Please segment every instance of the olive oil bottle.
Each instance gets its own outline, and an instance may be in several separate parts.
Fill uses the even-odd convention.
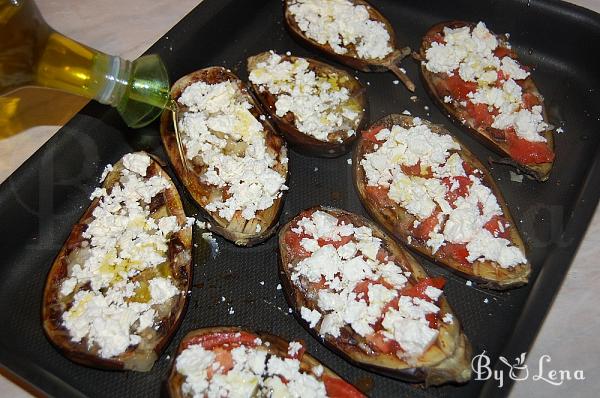
[[[19,109],[24,87],[39,86],[62,90],[116,107],[129,127],[141,127],[153,121],[161,112],[163,108],[170,106],[168,75],[164,65],[158,56],[152,55],[142,57],[132,62],[118,57],[105,54],[75,41],[55,31],[45,23],[33,0],[0,0],[0,138],[9,135],[19,128]]]

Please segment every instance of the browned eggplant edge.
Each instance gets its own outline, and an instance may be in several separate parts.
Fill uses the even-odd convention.
[[[398,205],[390,209],[380,208],[368,198],[365,191],[366,183],[366,178],[360,162],[366,153],[366,140],[361,136],[358,141],[353,160],[354,182],[358,195],[363,206],[374,220],[404,245],[408,247],[439,265],[446,267],[458,275],[478,282],[483,287],[495,290],[502,290],[515,288],[527,284],[531,269],[531,263],[527,263],[507,270],[510,274],[508,279],[500,279],[494,280],[473,274],[469,267],[462,265],[456,261],[448,258],[444,259],[433,255],[428,247],[414,239],[409,244],[408,240],[409,232],[398,227],[399,221],[411,225],[416,218],[408,213]],[[502,193],[488,170],[467,147],[444,127],[422,120],[434,133],[450,135],[460,145],[461,150],[457,151],[461,157],[483,172],[483,183],[490,188],[496,197],[505,217],[511,225],[511,242],[521,249],[526,255],[526,248]],[[413,117],[399,114],[391,114],[373,123],[370,128],[377,126],[383,126],[390,128],[396,124],[407,127],[413,124]],[[476,265],[481,266],[485,264],[492,267],[490,260]]]
[[[135,359],[136,349],[130,349],[116,358],[104,358],[91,354],[83,342],[75,343],[68,338],[68,333],[59,322],[63,313],[51,307],[55,304],[58,296],[59,284],[67,275],[67,264],[65,260],[69,253],[76,249],[81,241],[81,234],[92,217],[93,211],[99,203],[99,198],[95,198],[73,228],[50,268],[45,285],[41,313],[44,332],[49,341],[70,360],[82,365],[95,368],[111,370],[122,370],[127,369],[127,361]],[[174,260],[170,260],[171,271],[175,279],[183,282],[185,291],[190,290],[193,278],[192,257],[192,230],[191,226],[174,233],[176,237],[171,239],[169,246],[169,254],[174,250],[178,251]],[[163,170],[157,162],[153,159],[149,168],[149,175],[162,175],[169,183],[169,187],[163,192],[165,203],[171,214],[176,216],[180,225],[185,225],[186,219],[182,203],[176,188],[168,174]],[[155,355],[157,359],[178,329],[183,319],[188,303],[188,294],[181,294],[175,306],[176,311],[171,314],[166,323],[171,325],[153,349]],[[118,176],[122,168],[121,160],[114,165],[113,170],[106,177],[103,185],[107,190],[118,180]],[[165,322],[160,325],[159,332],[163,330]],[[151,369],[135,369],[142,371]]]
[[[278,336],[264,332],[257,332],[240,327],[230,326],[220,326],[199,329],[189,332],[180,342],[171,363],[169,375],[165,383],[167,393],[170,398],[184,398],[181,388],[184,382],[184,377],[176,371],[176,361],[179,354],[189,346],[194,344],[188,344],[194,337],[218,333],[234,333],[243,332],[251,334],[261,339],[263,343],[262,347],[272,354],[285,357],[287,356],[289,342]],[[323,368],[323,375],[343,380],[350,385],[353,385],[347,381],[307,352],[304,352],[301,358],[301,369],[306,371],[320,364]],[[265,341],[269,343],[269,346],[264,345]]]
[[[177,176],[185,187],[188,194],[200,209],[202,215],[209,220],[210,225],[209,230],[240,246],[250,247],[262,243],[273,235],[277,229],[279,217],[282,210],[285,192],[280,198],[276,199],[270,208],[257,212],[256,218],[269,224],[258,233],[247,233],[231,231],[227,228],[228,222],[217,215],[206,210],[205,207],[208,203],[208,197],[205,193],[211,191],[212,187],[201,183],[196,173],[188,170],[182,162],[180,157],[174,130],[171,110],[166,110],[161,114],[160,125],[161,138],[170,162]],[[283,140],[277,133],[275,129],[268,120],[261,120],[258,116],[262,115],[262,108],[251,92],[237,76],[223,67],[209,67],[191,73],[182,77],[173,84],[170,95],[173,100],[177,100],[186,87],[199,81],[211,83],[218,83],[228,80],[236,82],[253,107],[250,111],[262,125],[266,132],[265,142],[267,146],[275,146],[277,152],[281,155],[287,155],[287,148]],[[274,208],[276,209],[270,221],[262,219],[262,216]],[[286,181],[288,177],[288,166],[280,163],[286,172]]]
[[[443,360],[430,366],[423,366],[411,367],[404,361],[386,356],[372,357],[352,349],[345,350],[337,340],[330,336],[323,337],[304,320],[300,314],[300,308],[305,298],[291,282],[290,274],[286,266],[289,262],[284,245],[284,236],[290,228],[293,222],[298,219],[300,213],[282,227],[279,233],[279,273],[285,297],[297,321],[316,339],[337,355],[353,365],[396,379],[413,383],[423,383],[427,386],[454,383],[460,384],[469,381],[471,377],[471,369],[470,365],[472,349],[467,337],[462,329],[459,318],[453,311],[444,295],[439,299],[440,313],[449,313],[453,315],[454,322],[450,325],[444,324],[440,329],[440,335],[437,340],[442,342],[442,332],[448,339],[453,338],[454,350]],[[401,261],[411,273],[410,279],[413,284],[428,277],[427,273],[416,260],[395,241],[381,230],[377,225],[363,217],[343,210],[322,206],[317,206],[304,211],[320,210],[333,214],[343,214],[356,221],[355,225],[365,225],[373,230],[373,236],[380,238],[386,249],[395,256],[396,261]]]
[[[433,80],[435,74],[427,70],[423,62],[427,48],[424,39],[421,45],[420,52],[416,58],[419,63],[421,79],[427,92],[437,105],[457,126],[473,135],[476,139],[487,147],[504,157],[493,161],[496,163],[509,165],[517,169],[538,181],[542,182],[547,181],[550,175],[554,162],[535,164],[522,164],[511,158],[507,145],[496,141],[482,129],[473,127],[460,116],[461,111],[450,103],[445,103],[439,94]],[[427,31],[424,38],[434,33],[442,32],[444,27],[449,27],[454,29],[466,26],[474,26],[474,24],[462,21],[449,21],[436,24]],[[533,80],[531,76],[525,79],[524,86],[525,90],[536,94],[539,98],[543,98]],[[548,145],[555,153],[554,137],[551,130],[547,130],[542,134],[547,140]],[[545,121],[548,120],[546,108],[544,101],[541,101],[542,114]],[[503,36],[496,35],[499,43],[506,44],[506,40]]]
[[[251,88],[266,112],[271,116],[277,126],[279,131],[295,151],[312,156],[332,158],[338,157],[350,151],[358,136],[360,130],[366,125],[369,114],[368,98],[365,87],[352,75],[346,71],[314,59],[302,57],[307,60],[312,68],[330,73],[335,73],[347,77],[355,83],[350,96],[360,98],[359,102],[362,107],[359,121],[355,129],[355,134],[350,136],[346,135],[342,142],[322,141],[300,131],[294,125],[294,115],[289,113],[280,118],[277,114],[274,105],[276,96],[267,91],[261,92],[256,84],[250,83]],[[247,58],[247,69],[250,74],[253,65],[261,61],[270,52],[264,52]],[[292,61],[300,57],[281,55],[283,60]]]

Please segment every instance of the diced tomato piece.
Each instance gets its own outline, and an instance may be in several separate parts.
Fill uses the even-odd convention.
[[[467,175],[467,176],[474,175],[476,176],[480,174],[480,173],[472,164],[467,162],[463,160],[462,165],[464,170]]]
[[[493,52],[495,56],[501,59],[506,56],[510,57],[511,58],[516,58],[516,54],[513,50],[506,47],[500,46],[493,51]]]
[[[466,197],[472,184],[472,182],[469,177],[463,176],[455,176],[453,177],[446,177],[442,179],[443,184],[448,187],[448,191],[445,197],[449,204],[452,206],[458,197]],[[450,190],[453,185],[455,181],[459,184],[454,190]]]
[[[509,152],[512,158],[518,162],[524,164],[534,164],[545,163],[553,161],[555,156],[554,152],[549,147],[546,142],[534,142],[528,141],[517,136],[513,129],[509,129],[507,132],[507,136],[509,147]]]
[[[429,239],[429,235],[439,223],[437,216],[440,211],[436,210],[427,218],[423,220],[418,224],[416,228],[412,227],[411,233],[413,237],[424,241]]]
[[[191,339],[187,342],[186,347],[197,344],[199,344],[207,350],[211,350],[217,347],[222,347],[227,349],[231,349],[241,345],[245,345],[251,347],[255,347],[257,336],[247,332],[219,332],[196,336]],[[222,346],[227,345],[227,348]]]
[[[327,284],[327,282],[324,276],[321,276],[321,279],[317,282],[311,282],[310,285],[311,288],[317,291],[325,288]]]
[[[232,355],[230,351],[222,348],[216,347],[212,351],[215,355],[215,359],[220,365],[223,375],[233,368],[234,364]],[[209,374],[209,379],[213,370],[211,365],[207,370]]]
[[[386,207],[394,204],[388,195],[389,189],[384,187],[378,186],[367,186],[365,190],[367,194],[378,206]]]
[[[487,127],[491,126],[494,120],[493,115],[488,109],[488,105],[481,103],[475,104],[471,101],[467,101],[467,112],[475,121],[477,127]]]
[[[438,318],[437,314],[431,313],[429,313],[425,315],[426,320],[429,322],[429,327],[433,329],[437,329],[438,327]]]
[[[410,166],[406,165],[401,165],[401,168],[404,173],[405,174],[411,176],[416,176],[426,178],[431,178],[433,175],[432,171],[430,166],[429,166],[424,170],[422,169],[420,161],[419,161],[414,165]]]
[[[328,375],[324,375],[322,380],[325,386],[328,397],[333,398],[362,398],[366,396],[353,386],[340,378],[334,377]]]
[[[503,238],[508,239],[510,235],[510,230],[509,232],[510,225],[508,221],[504,217],[499,215],[494,215],[483,227],[488,230],[494,236]],[[502,227],[499,226],[502,225]]]
[[[431,301],[431,298],[425,294],[425,291],[429,285],[442,290],[446,282],[445,278],[439,277],[435,277],[433,278],[427,278],[422,280],[416,284],[412,286],[404,288],[401,292],[402,295],[407,296],[424,299],[425,300]]]
[[[352,291],[358,295],[363,292],[365,301],[368,303],[368,288],[370,284],[375,284],[376,282],[367,279],[357,283]]]
[[[445,256],[453,259],[464,265],[470,264],[467,258],[469,254],[465,244],[458,244],[447,242],[440,248],[441,253]]]
[[[369,344],[374,350],[384,354],[394,353],[402,349],[399,343],[395,340],[386,338],[381,332],[377,332],[370,335],[366,336],[366,339]]]
[[[307,257],[311,254],[303,248],[301,244],[302,239],[309,236],[304,234],[297,234],[290,230],[285,235],[284,240],[288,247],[290,252],[293,256],[302,257]]]
[[[377,140],[376,136],[381,130],[385,128],[385,126],[374,126],[370,129],[362,132],[363,137],[368,140],[378,144],[382,142],[382,141]]]
[[[508,80],[508,78],[504,73],[502,70],[497,70],[497,77],[496,86],[500,87],[503,84],[502,81],[507,80]]]
[[[445,82],[450,93],[455,99],[464,100],[468,99],[467,93],[476,91],[478,87],[476,82],[469,82],[465,81],[459,76],[458,71],[454,71],[453,75],[446,78]]]
[[[522,95],[522,99],[524,104],[524,107],[529,110],[530,110],[534,107],[532,106],[540,105],[540,101],[538,97],[532,93],[528,92],[527,92]]]
[[[333,245],[336,249],[340,247],[341,246],[343,246],[352,240],[352,236],[342,236],[340,240],[336,241],[327,239],[319,238],[318,241],[319,246]]]

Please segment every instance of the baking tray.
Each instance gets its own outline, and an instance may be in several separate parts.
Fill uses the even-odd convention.
[[[0,277],[0,364],[23,382],[45,394],[63,397],[95,396],[138,397],[158,396],[178,341],[194,328],[218,325],[240,325],[275,333],[289,339],[304,339],[312,354],[373,397],[404,396],[429,397],[503,396],[509,392],[510,381],[500,390],[495,381],[472,381],[462,386],[446,386],[426,389],[371,373],[349,365],[312,338],[294,319],[278,286],[276,238],[254,248],[239,248],[217,237],[218,253],[211,252],[196,233],[194,285],[184,323],[150,373],[100,371],[76,365],[59,354],[44,337],[39,313],[45,278],[54,257],[86,206],[105,164],[117,161],[124,153],[144,149],[166,159],[159,138],[157,122],[140,130],[128,129],[113,110],[91,102],[0,186],[0,223],[2,227]],[[480,1],[413,1],[372,0],[391,21],[401,42],[418,49],[421,35],[433,24],[448,19],[484,20],[494,32],[511,32],[511,41],[526,63],[535,66],[534,77],[546,99],[551,121],[566,130],[556,136],[557,159],[550,180],[542,184],[526,179],[521,183],[510,181],[508,169],[497,165],[491,169],[510,206],[528,246],[533,272],[530,285],[503,293],[466,286],[465,280],[420,258],[430,273],[447,277],[446,295],[462,322],[476,354],[484,350],[496,364],[499,354],[511,359],[529,349],[577,250],[600,196],[600,100],[599,85],[600,15],[557,1],[496,0]],[[245,57],[268,49],[321,58],[292,41],[282,25],[282,5],[280,1],[205,0],[147,52],[160,54],[166,62],[172,81],[197,69],[211,65],[224,65],[246,79]],[[281,218],[282,224],[307,207],[328,204],[365,215],[354,190],[349,155],[336,159],[316,159],[290,152],[290,188]],[[494,155],[450,123],[433,105],[417,78],[417,65],[409,59],[403,65],[417,84],[417,101],[409,100],[410,94],[388,73],[356,74],[367,86],[372,120],[403,110],[445,125],[484,161]],[[189,216],[197,210],[183,194]]]

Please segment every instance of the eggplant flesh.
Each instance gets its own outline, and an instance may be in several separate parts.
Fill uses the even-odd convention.
[[[412,237],[410,230],[417,219],[398,204],[391,201],[384,206],[373,201],[367,193],[367,182],[364,170],[360,163],[366,154],[374,150],[374,143],[361,136],[358,141],[353,161],[354,179],[357,191],[362,204],[373,219],[393,236],[411,249],[426,257],[430,260],[449,269],[459,275],[477,281],[484,287],[496,290],[501,290],[518,287],[527,283],[531,272],[531,266],[529,262],[508,268],[502,268],[496,263],[489,261],[475,261],[471,264],[465,265],[449,257],[443,257],[439,250],[434,256],[426,244]],[[510,233],[509,240],[525,254],[525,246],[501,192],[487,168],[457,138],[453,136],[442,126],[433,124],[421,119],[422,123],[427,125],[433,133],[450,135],[462,148],[457,152],[464,161],[482,172],[482,183],[492,191],[496,198],[505,218],[510,223]],[[413,117],[396,114],[391,114],[372,124],[371,129],[375,127],[382,127],[390,129],[395,125],[407,128],[413,126]]]
[[[240,246],[252,246],[260,243],[271,237],[277,228],[279,215],[283,204],[283,193],[278,196],[269,208],[257,211],[254,217],[249,221],[242,216],[238,210],[230,221],[222,217],[215,211],[207,211],[206,206],[216,198],[223,198],[226,194],[226,190],[202,181],[200,177],[206,172],[207,166],[202,161],[200,156],[196,156],[193,160],[184,161],[185,154],[180,153],[175,130],[173,124],[173,116],[171,111],[165,110],[161,116],[160,128],[162,141],[172,165],[178,177],[184,185],[192,198],[199,206],[203,215],[209,222],[211,231]],[[264,128],[266,149],[275,159],[275,165],[271,168],[287,179],[288,174],[287,157],[287,148],[285,143],[268,120],[264,116],[259,104],[240,79],[228,70],[221,67],[209,67],[194,72],[183,77],[174,83],[171,89],[171,98],[176,102],[188,86],[200,81],[210,84],[216,84],[227,81],[233,82],[239,89],[240,94],[252,105],[249,111]],[[238,142],[228,139],[227,150],[240,154],[246,149]]]
[[[417,59],[421,61],[420,72],[426,90],[439,108],[458,126],[471,134],[483,144],[503,157],[493,162],[512,166],[536,180],[543,182],[549,178],[554,162],[538,163],[522,163],[512,158],[509,149],[509,143],[496,135],[494,129],[478,126],[474,119],[467,113],[466,109],[453,101],[449,102],[444,102],[445,93],[440,91],[439,84],[443,79],[442,74],[437,74],[428,70],[423,62],[426,58],[426,52],[430,45],[426,38],[442,32],[445,27],[455,29],[466,26],[473,28],[475,24],[462,21],[451,21],[437,24],[430,28],[424,37]],[[544,122],[548,120],[547,113],[543,98],[530,75],[522,83],[522,93],[530,93],[540,100]],[[554,136],[552,130],[547,130],[541,133],[547,141],[547,145],[550,150],[555,151]],[[506,37],[502,35],[496,35],[499,45],[505,47],[508,43]]]
[[[328,43],[322,44],[307,36],[305,32],[300,28],[294,16],[289,10],[290,6],[295,3],[295,0],[284,0],[284,18],[285,24],[292,37],[299,42],[316,51],[324,54],[333,60],[348,66],[354,69],[365,72],[383,72],[390,71],[399,78],[409,91],[414,92],[415,86],[404,70],[399,65],[402,60],[412,52],[409,47],[399,48],[396,39],[396,34],[390,22],[375,8],[371,4],[364,0],[350,0],[353,5],[361,5],[367,8],[371,20],[381,22],[384,26],[390,37],[389,44],[392,49],[390,53],[383,58],[375,59],[365,59],[359,57],[353,44],[345,46],[347,52],[343,54],[336,53]]]
[[[258,332],[250,331],[239,327],[220,326],[194,330],[190,332],[183,338],[178,347],[172,362],[170,372],[166,383],[166,390],[170,398],[183,398],[187,396],[182,392],[182,387],[185,381],[185,377],[176,370],[176,362],[179,355],[187,348],[196,344],[200,344],[203,339],[213,336],[222,336],[243,337],[245,339],[253,339],[257,338],[261,340],[261,345],[256,347],[273,356],[278,356],[284,358],[289,357],[288,352],[289,342],[280,337],[264,332]],[[348,388],[357,391],[353,387],[333,371],[322,364],[310,354],[303,352],[299,359],[300,363],[300,370],[304,373],[314,374],[312,369],[320,365],[323,371],[321,378],[325,377],[339,380],[348,384]],[[261,396],[259,393],[252,396]]]
[[[471,379],[471,346],[460,325],[458,318],[453,312],[446,298],[442,295],[437,304],[440,309],[440,314],[451,314],[453,323],[444,323],[440,321],[439,334],[436,341],[418,358],[409,361],[401,359],[393,353],[384,354],[368,349],[367,341],[348,326],[342,327],[339,339],[327,334],[323,337],[317,330],[318,324],[313,327],[300,315],[300,308],[305,307],[311,309],[317,307],[317,297],[309,297],[306,291],[292,282],[291,276],[293,265],[299,261],[291,252],[290,247],[285,238],[292,228],[304,215],[318,211],[323,211],[337,218],[341,217],[348,220],[356,227],[366,226],[372,230],[372,236],[381,239],[381,246],[390,258],[404,271],[411,272],[407,282],[412,286],[429,277],[418,262],[403,248],[374,224],[361,216],[342,210],[319,206],[304,211],[284,225],[279,233],[279,248],[280,254],[279,271],[285,296],[297,319],[312,335],[337,354],[352,364],[377,373],[408,382],[423,383],[427,386],[449,383],[464,383]]]
[[[365,124],[368,117],[368,101],[365,89],[357,79],[346,71],[316,60],[308,58],[304,58],[309,64],[309,69],[318,76],[332,80],[338,85],[347,89],[350,97],[342,106],[351,106],[358,115],[351,121],[347,120],[339,129],[328,134],[327,140],[320,140],[299,130],[296,124],[296,115],[290,112],[282,116],[277,115],[276,104],[279,94],[274,94],[268,91],[268,86],[252,84],[252,90],[270,116],[287,142],[297,151],[308,155],[329,158],[341,156],[351,150],[360,130]],[[271,52],[264,52],[248,58],[247,67],[249,73],[256,69],[258,64],[265,61],[271,56]],[[292,63],[300,58],[283,54],[281,62],[287,61]],[[352,130],[353,134],[348,133]]]
[[[47,278],[43,295],[42,318],[44,331],[51,343],[69,359],[82,365],[101,369],[146,371],[150,370],[180,325],[187,305],[188,294],[178,294],[157,309],[158,315],[154,323],[157,327],[149,327],[139,333],[143,340],[135,346],[130,346],[124,353],[108,358],[102,357],[96,344],[88,346],[86,337],[79,342],[72,341],[70,333],[62,323],[62,317],[72,303],[72,295],[64,297],[60,292],[62,282],[69,276],[69,270],[72,264],[81,254],[88,242],[82,235],[90,222],[94,220],[93,211],[98,205],[100,198],[96,198],[75,225],[52,265]],[[156,161],[151,161],[147,171],[147,177],[160,176],[167,180],[169,186],[153,197],[149,207],[152,217],[156,219],[166,216],[175,216],[181,230],[172,233],[168,242],[167,261],[160,266],[160,274],[167,274],[179,291],[186,292],[191,288],[192,278],[192,227],[186,225],[187,221],[179,195],[172,181]],[[109,192],[119,182],[120,174],[124,167],[122,160],[115,164],[104,180],[103,187]],[[76,288],[75,292],[87,289],[85,285]],[[143,270],[136,278],[145,275],[149,270]]]

